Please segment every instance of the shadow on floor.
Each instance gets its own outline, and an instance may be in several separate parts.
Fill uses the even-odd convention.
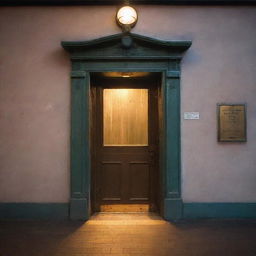
[[[157,215],[150,213],[96,213],[88,222],[68,221],[8,221],[0,222],[0,256],[88,256],[108,255],[117,256],[143,256],[223,256],[256,256],[256,220],[197,220],[174,223],[167,222]]]

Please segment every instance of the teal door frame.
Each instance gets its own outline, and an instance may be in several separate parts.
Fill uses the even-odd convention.
[[[91,120],[90,113],[90,72],[107,72],[111,71],[130,72],[142,71],[145,72],[162,72],[162,78],[163,118],[163,126],[161,138],[160,161],[160,168],[162,180],[163,217],[168,220],[176,220],[182,218],[182,214],[183,205],[181,196],[180,143],[180,62],[182,58],[182,54],[191,46],[191,41],[164,41],[135,34],[130,33],[128,34],[118,34],[88,41],[62,42],[62,47],[70,53],[72,66],[71,77],[71,177],[70,219],[75,219],[88,220],[91,213],[91,155],[90,150],[91,146],[90,135]]]

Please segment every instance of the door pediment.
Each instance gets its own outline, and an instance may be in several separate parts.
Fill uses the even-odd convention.
[[[71,55],[71,59],[76,60],[80,60],[117,59],[148,59],[146,58],[155,59],[180,59],[183,52],[191,46],[192,42],[188,40],[186,41],[175,40],[169,41],[165,41],[136,34],[130,33],[127,34],[121,33],[113,35],[91,40],[87,41],[62,41],[61,43],[64,49],[68,51]]]

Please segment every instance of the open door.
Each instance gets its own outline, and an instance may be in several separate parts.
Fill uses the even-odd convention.
[[[128,77],[127,72],[124,78],[121,73],[112,77],[110,71],[106,74],[98,73],[93,74],[91,78],[91,83],[95,94],[93,108],[94,117],[93,138],[94,145],[93,178],[93,201],[94,211],[155,211],[157,207],[157,202],[159,186],[158,162],[158,87],[159,81],[158,76],[149,73],[145,74],[138,72],[132,73],[132,77]]]

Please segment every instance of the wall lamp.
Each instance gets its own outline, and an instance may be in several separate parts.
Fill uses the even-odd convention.
[[[117,24],[122,28],[123,32],[129,32],[136,24],[138,18],[137,11],[132,7],[128,5],[122,7],[117,11],[116,16]]]

